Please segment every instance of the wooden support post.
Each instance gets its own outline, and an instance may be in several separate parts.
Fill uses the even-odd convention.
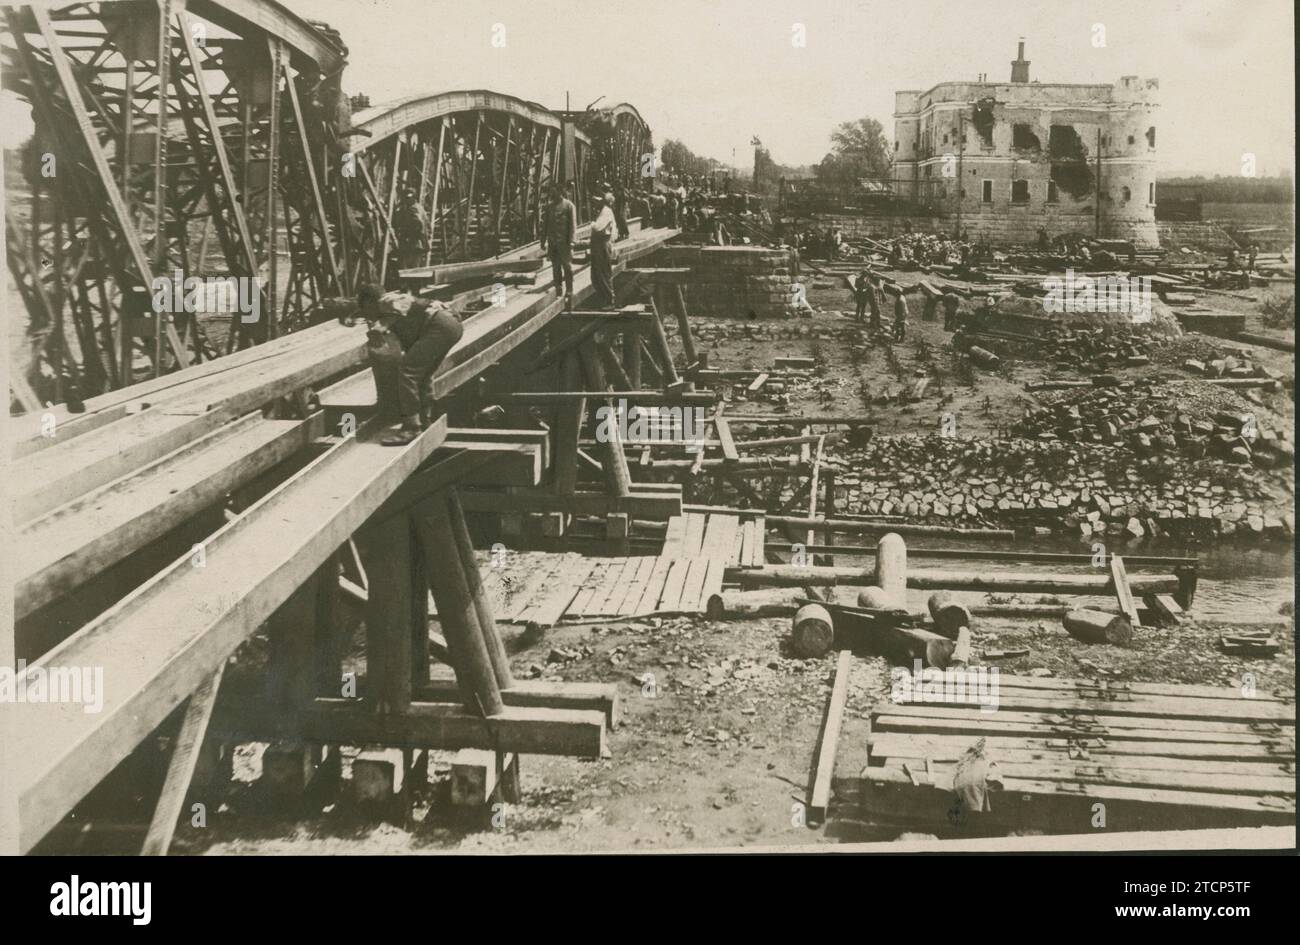
[[[508,655],[498,632],[495,616],[485,588],[483,584],[458,493],[454,487],[447,490],[448,518],[456,543],[461,565],[467,579],[467,585],[473,601],[475,612],[499,688],[504,690],[510,688],[513,684]]]
[[[623,390],[636,390],[638,385],[634,384],[610,345],[601,342],[598,349],[608,377],[616,389]]]
[[[501,713],[504,705],[484,634],[480,630],[473,600],[460,559],[445,500],[440,496],[434,496],[416,506],[413,515],[416,533],[428,567],[428,583],[434,597],[439,619],[465,707],[474,715],[490,717]]]
[[[555,449],[555,480],[556,492],[560,495],[571,495],[576,491],[577,477],[577,452],[586,405],[586,398],[558,406]],[[578,356],[572,352],[566,352],[561,359],[561,383],[564,388],[572,390],[582,386]]]
[[[628,327],[623,330],[622,341],[623,360],[632,389],[639,389],[642,384],[642,346],[640,330]]]
[[[892,532],[881,537],[878,542],[875,563],[875,576],[876,586],[880,587],[893,607],[906,608],[907,570],[907,555],[906,544],[901,536]]]
[[[665,386],[669,386],[680,382],[680,378],[676,369],[659,310],[652,295],[650,301],[654,318],[652,324],[656,348],[661,362]]]
[[[180,730],[177,736],[162,790],[141,853],[147,856],[166,856],[196,767],[223,673],[222,666],[189,699]]]
[[[599,426],[608,433],[604,443],[604,459],[602,463],[609,492],[612,496],[625,497],[631,494],[631,477],[622,443],[617,413],[612,413],[609,423]],[[579,353],[588,382],[594,390],[609,391],[609,385],[593,341],[588,340],[579,347]],[[611,401],[605,401],[609,411],[616,411],[616,405]]]
[[[822,504],[822,516],[827,519],[833,519],[836,513],[835,506],[835,491],[836,475],[834,469],[828,469],[822,472],[821,477],[824,489],[824,496]],[[830,554],[825,554],[814,557],[814,563],[829,566],[834,566],[834,556]],[[827,528],[824,534],[824,543],[829,546],[834,545],[834,530]]]
[[[369,584],[365,611],[367,676],[369,683],[366,700],[376,714],[400,714],[409,708],[411,697],[412,618],[414,607],[412,593],[412,533],[410,519],[403,513],[375,523],[370,530],[362,547]]]
[[[682,288],[679,284],[672,286],[672,301],[682,340],[683,349],[688,365],[693,365],[697,362],[698,357],[691,329],[684,294]]]

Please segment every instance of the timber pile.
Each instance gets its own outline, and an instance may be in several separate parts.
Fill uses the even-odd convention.
[[[1288,695],[1262,694],[1245,700],[1238,689],[1193,685],[1005,676],[968,678],[960,691],[953,673],[915,682],[906,704],[881,705],[872,712],[868,767],[835,782],[837,796],[853,801],[869,819],[966,832],[1013,829],[1071,834],[1088,831],[1098,803],[1105,804],[1106,830],[1294,824],[1295,812],[1295,707]],[[997,780],[986,812],[963,810],[954,818],[953,776],[957,761],[980,739],[987,762],[996,764]],[[997,712],[980,709],[995,704]]]

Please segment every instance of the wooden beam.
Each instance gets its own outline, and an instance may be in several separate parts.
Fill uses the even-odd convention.
[[[154,463],[107,484],[27,524],[18,537],[19,553],[14,556],[16,616],[24,616],[110,567],[309,444],[324,432],[321,412],[304,421],[263,420],[257,413],[225,425],[205,437],[186,443]]]
[[[75,703],[25,703],[14,707],[16,718],[12,775],[19,791],[22,822],[19,846],[26,851],[217,669],[238,645],[280,606],[434,450],[445,435],[446,421],[441,419],[405,448],[385,447],[372,439],[376,431],[364,429],[359,436],[343,439],[210,538],[202,548],[202,567],[195,566],[196,555],[186,555],[38,661],[37,666],[104,667],[104,710],[91,714]]]
[[[852,669],[853,653],[849,650],[840,650],[837,659],[832,688],[828,697],[814,770],[814,778],[810,787],[808,807],[809,819],[819,822],[824,819],[829,806],[838,740],[842,726],[847,697],[849,677]]]
[[[148,856],[165,856],[167,852],[202,749],[205,735],[217,697],[224,666],[221,666],[190,696],[180,730],[177,735],[161,793],[140,854]]]
[[[489,719],[470,713],[457,704],[413,702],[407,712],[399,715],[374,715],[350,699],[317,699],[313,705],[292,718],[258,703],[219,708],[211,726],[214,731],[233,736],[262,739],[289,736],[331,743],[450,750],[477,748],[531,754],[557,754],[588,758],[607,756],[605,716],[598,711],[507,706]]]

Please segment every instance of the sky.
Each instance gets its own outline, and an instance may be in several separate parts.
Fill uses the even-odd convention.
[[[552,0],[283,0],[290,9],[339,29],[350,51],[343,87],[370,95],[373,103],[420,93],[484,87],[562,109],[567,92],[574,108],[627,101],[635,105],[652,129],[656,143],[675,137],[699,154],[749,166],[751,137],[758,135],[778,162],[789,165],[816,163],[829,149],[829,133],[840,122],[871,116],[880,121],[892,142],[894,90],[928,88],[941,81],[971,79],[983,71],[994,81],[1007,81],[1018,38],[1024,37],[1032,77],[1045,82],[1113,82],[1123,74],[1160,79],[1158,164],[1162,173],[1238,174],[1244,153],[1254,154],[1260,174],[1274,174],[1294,168],[1294,12],[1290,0],[720,0]]]

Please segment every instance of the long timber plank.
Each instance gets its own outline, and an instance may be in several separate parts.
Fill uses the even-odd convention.
[[[1106,803],[1106,831],[1149,829],[1295,824],[1295,800],[1276,797],[1158,789],[1123,785],[1089,784],[1005,778],[1002,790],[993,797],[993,811],[979,816],[981,824],[1022,830],[1037,829],[1050,833],[1071,832],[1091,823],[1097,801]],[[909,774],[900,768],[867,768],[857,777],[836,779],[836,795],[856,801],[866,815],[895,822],[921,823],[949,826],[952,807],[951,778],[939,776],[932,785],[924,772]],[[920,777],[922,784],[914,784],[911,777]]]
[[[873,729],[877,731],[932,731],[949,733],[1002,734],[1038,734],[1046,732],[1062,735],[1103,735],[1113,738],[1132,738],[1131,731],[1158,732],[1167,740],[1230,740],[1225,736],[1269,737],[1295,739],[1295,727],[1269,722],[1237,722],[1200,719],[1153,718],[1138,716],[1112,716],[1004,711],[985,713],[978,710],[947,707],[894,706],[873,716]]]
[[[1131,682],[1100,679],[1062,678],[1046,678],[1000,675],[998,682],[1000,688],[1010,688],[1056,692],[1108,692],[1163,696],[1181,696],[1238,700],[1246,698],[1269,702],[1294,701],[1294,694],[1289,691],[1280,694],[1258,691],[1247,698],[1239,688],[1219,686],[1176,683]]]
[[[1093,698],[1080,693],[1065,692],[1058,694],[1048,691],[998,688],[997,697],[998,711],[1075,712],[1097,715],[1145,716],[1150,718],[1213,719],[1224,721],[1269,721],[1294,725],[1296,708],[1292,704],[1244,699],[1234,700],[1135,694],[1121,692],[1109,693]],[[980,701],[976,694],[970,692],[945,698],[945,704],[954,707],[979,707]]]
[[[26,615],[119,561],[213,503],[228,492],[274,466],[322,434],[322,413],[303,421],[271,421],[251,414],[179,449],[155,463],[111,483],[30,523],[19,535],[16,565],[15,609],[18,616]]]
[[[631,615],[640,616],[656,613],[669,573],[673,559],[667,556],[661,555],[656,560],[640,600]]]
[[[1064,738],[998,736],[983,736],[988,750],[994,756],[1001,752],[1021,753],[1044,757],[1054,756],[1079,757],[1100,755],[1111,758],[1130,756],[1142,759],[1187,760],[1215,760],[1276,763],[1294,758],[1294,745],[1279,740],[1255,739],[1251,740],[1202,742],[1109,739],[1096,737]],[[968,735],[944,735],[926,732],[910,733],[881,732],[869,735],[867,739],[871,761],[894,757],[924,757],[928,754],[954,751],[959,754],[971,746],[975,737]]]
[[[1295,796],[1295,773],[1252,773],[1257,769],[1268,766],[1252,765],[1242,771],[1205,773],[1183,769],[1172,771],[1150,768],[1108,764],[1097,761],[1068,761],[1062,764],[1043,761],[1023,762],[999,758],[998,767],[1001,777],[1025,780],[1069,782],[1083,784],[1107,784],[1189,791],[1206,791],[1218,793]],[[937,778],[951,778],[956,763],[955,759],[929,759],[929,768]],[[901,769],[905,759],[887,760],[884,767]]]
[[[661,597],[657,606],[658,611],[669,613],[679,612],[681,608],[681,601],[683,589],[692,559],[679,558],[672,561],[668,570]]]
[[[410,444],[399,448],[378,445],[371,430],[342,440],[219,531],[205,544],[205,566],[196,568],[187,554],[39,660],[38,667],[103,667],[103,711],[88,714],[76,702],[24,703],[13,706],[16,733],[11,774],[19,792],[21,822],[20,849],[28,850],[219,667],[228,656],[335,552],[446,437],[446,422],[441,419]]]
[[[16,522],[25,522],[165,456],[191,440],[204,435],[278,397],[360,363],[364,353],[364,334],[323,349],[295,350],[282,359],[265,360],[186,392],[185,396],[61,442],[12,464],[10,485]]]

